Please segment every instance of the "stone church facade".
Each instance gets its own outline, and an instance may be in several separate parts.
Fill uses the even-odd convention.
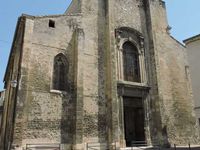
[[[169,35],[169,27],[167,21],[165,3],[159,0],[73,0],[65,14],[52,16],[35,16],[23,15],[19,18],[8,64],[4,80],[6,89],[1,137],[1,149],[5,150],[13,148],[21,150],[28,149],[42,149],[83,150],[94,144],[104,150],[103,146],[114,147],[118,149],[138,145],[156,145],[169,146],[175,144],[179,145],[198,144],[199,138],[197,125],[194,114],[190,76],[187,70],[188,66],[186,48]]]

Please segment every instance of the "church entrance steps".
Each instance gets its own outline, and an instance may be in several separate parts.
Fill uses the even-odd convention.
[[[122,148],[119,150],[147,150],[145,149],[149,150],[153,149],[153,147],[130,147],[126,148]]]
[[[200,150],[200,146],[195,146],[190,148],[188,147],[179,147],[173,148],[175,147],[170,148],[166,148],[152,147],[136,147],[122,148],[119,150]]]

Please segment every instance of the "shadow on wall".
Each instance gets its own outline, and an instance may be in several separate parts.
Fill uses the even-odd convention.
[[[107,10],[101,9],[105,7],[106,9],[106,1],[98,1],[98,29],[98,57],[99,55],[97,67],[98,67],[98,96],[97,100],[98,108],[98,133],[99,141],[100,143],[104,143],[108,142],[107,137],[107,124],[108,126],[107,118],[106,116],[108,115],[106,109],[106,103],[107,103],[105,95],[106,95],[105,90],[106,92],[105,81],[105,67],[106,63],[104,59],[105,59],[105,52],[106,48],[105,43],[105,23],[106,11]],[[102,149],[105,149],[105,147],[102,147]]]
[[[63,94],[62,101],[62,110],[61,129],[61,144],[65,144],[69,146],[73,144],[74,142],[74,137],[76,129],[76,99],[74,81],[73,83],[74,72],[73,68],[75,64],[71,63],[73,62],[74,51],[73,47],[75,32],[74,32],[70,41],[71,44],[72,42],[72,47],[70,46],[68,46],[66,50],[71,53],[67,54],[65,53],[68,59],[71,58],[70,60],[68,60],[69,62],[67,78],[67,90],[65,94]],[[68,56],[69,55],[71,56]]]

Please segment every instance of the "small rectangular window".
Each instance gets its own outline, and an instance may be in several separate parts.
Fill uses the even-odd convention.
[[[187,81],[189,78],[189,66],[185,66],[185,72]]]
[[[55,28],[55,21],[51,20],[49,20],[49,27],[51,28]]]

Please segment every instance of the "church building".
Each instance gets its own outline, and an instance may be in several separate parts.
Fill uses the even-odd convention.
[[[72,0],[71,4],[65,13],[61,15],[37,16],[23,15],[19,18],[4,79],[5,85],[5,94],[4,109],[0,137],[0,150],[7,150],[90,150],[95,148],[99,150],[121,150],[128,147],[153,146],[169,147],[175,144],[181,146],[189,144],[197,145],[200,141],[197,121],[195,117],[194,108],[186,48],[169,34],[170,28],[167,21],[165,2],[161,0]]]

